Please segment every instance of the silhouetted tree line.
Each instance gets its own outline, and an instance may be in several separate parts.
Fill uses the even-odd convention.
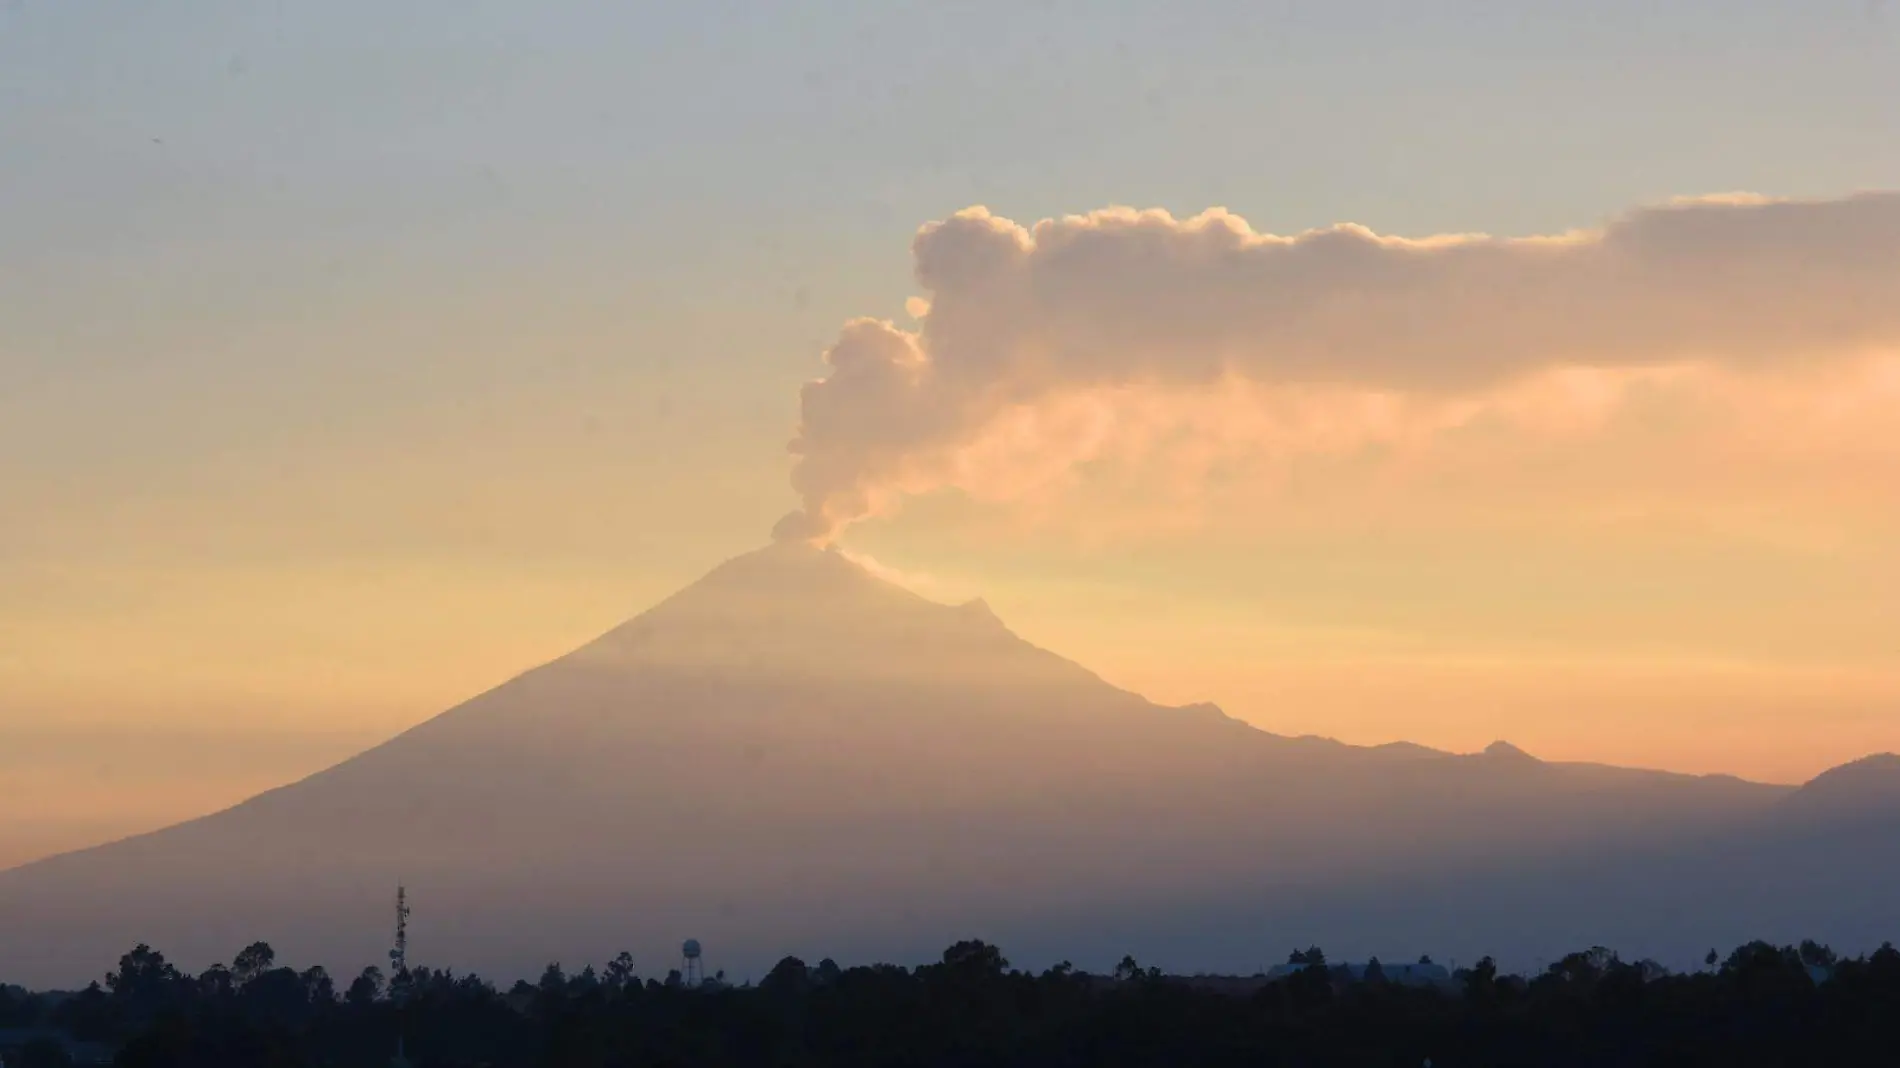
[[[555,963],[539,979],[504,990],[476,976],[418,967],[387,977],[374,967],[339,985],[321,967],[285,968],[262,942],[195,977],[182,973],[150,947],[138,946],[101,982],[77,994],[47,995],[0,987],[0,1029],[41,1026],[118,1047],[116,1063],[131,1068],[388,1066],[400,1044],[414,1066],[939,1066],[1421,1066],[1791,1066],[1900,1064],[1900,952],[1889,945],[1866,957],[1839,961],[1823,946],[1744,945],[1700,971],[1677,974],[1600,949],[1571,954],[1532,978],[1502,975],[1489,957],[1433,986],[1389,981],[1375,964],[1354,977],[1314,947],[1292,954],[1293,974],[1251,984],[1166,976],[1129,958],[1108,975],[1088,975],[1064,964],[1037,974],[1012,969],[997,947],[970,940],[948,948],[938,963],[911,969],[885,964],[849,968],[785,958],[756,985],[687,988],[677,974],[642,980],[628,955],[571,976]],[[62,1063],[58,1049],[31,1050],[35,1067]]]

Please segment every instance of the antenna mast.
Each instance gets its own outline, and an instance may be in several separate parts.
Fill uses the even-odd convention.
[[[396,922],[394,946],[389,953],[393,974],[398,975],[406,974],[406,928],[410,910],[406,900],[406,889],[399,882],[396,899]]]
[[[399,880],[396,898],[396,922],[394,944],[388,955],[392,966],[390,992],[392,1000],[401,1008],[406,1002],[410,983],[406,963],[407,935],[407,922],[410,912],[406,897],[406,889]],[[403,1029],[399,1023],[397,1048],[395,1056],[390,1063],[392,1068],[411,1068],[411,1063],[406,1056]]]

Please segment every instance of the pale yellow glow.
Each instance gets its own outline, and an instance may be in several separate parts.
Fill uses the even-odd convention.
[[[982,596],[1018,633],[1159,701],[1211,701],[1269,731],[1474,749],[1504,737],[1547,759],[1584,759],[1794,781],[1871,751],[1900,748],[1900,435],[1900,358],[1876,350],[1746,369],[1686,361],[1613,370],[1565,368],[1432,396],[1340,384],[1136,383],[1051,392],[1003,409],[966,442],[915,457],[877,486],[883,517],[851,529],[844,545],[876,573],[943,601]],[[618,372],[619,354],[709,335],[777,354],[787,333],[738,308],[686,307],[661,327],[634,327],[607,305],[567,317],[516,315],[500,293],[434,306],[436,334],[417,311],[366,308],[319,338],[261,326],[228,344],[300,367],[361,349],[409,376],[357,373],[360,397],[297,406],[325,376],[271,378],[280,410],[233,402],[215,376],[167,392],[146,372],[60,382],[1,399],[0,693],[0,865],[186,817],[315,770],[593,638],[759,543],[793,500],[785,485],[793,390],[814,361],[741,377],[722,366]],[[145,339],[157,350],[191,352],[188,324],[171,323]]]

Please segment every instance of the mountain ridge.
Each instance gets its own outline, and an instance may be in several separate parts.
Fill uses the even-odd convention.
[[[1220,966],[1238,931],[1290,926],[1333,944],[1437,936],[1439,952],[1527,953],[1630,922],[1588,899],[1548,930],[1512,928],[1509,902],[1495,902],[1446,928],[1498,886],[1561,875],[1567,888],[1617,871],[1623,894],[1651,893],[1632,865],[1661,864],[1697,842],[1747,841],[1794,788],[1708,777],[1539,760],[1504,742],[1475,755],[1270,734],[1205,703],[1162,707],[1016,635],[986,607],[941,605],[878,578],[834,552],[778,546],[738,557],[569,654],[533,668],[335,766],[191,822],[0,872],[0,959],[37,977],[100,969],[133,942],[148,942],[187,962],[207,963],[260,936],[294,956],[325,950],[376,960],[393,881],[409,880],[444,935],[436,963],[509,975],[631,944],[647,959],[689,932],[767,965],[785,952],[902,959],[977,929],[1033,958],[1196,955],[1186,966]],[[1758,934],[1716,910],[1695,922],[1629,931],[1657,943],[1738,941]],[[1684,868],[1685,893],[1708,874]]]

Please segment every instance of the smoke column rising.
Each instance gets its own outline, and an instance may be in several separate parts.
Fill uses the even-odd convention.
[[[919,329],[867,318],[848,321],[825,355],[829,373],[803,388],[792,483],[803,503],[774,529],[777,540],[827,542],[849,524],[956,481],[971,448],[1005,416],[1095,389],[1190,391],[1232,383],[1373,390],[1400,396],[1444,398],[1472,395],[1562,367],[1637,369],[1689,362],[1738,370],[1791,368],[1900,345],[1900,193],[1879,192],[1828,200],[1786,201],[1739,195],[1681,200],[1628,212],[1596,230],[1527,239],[1458,234],[1407,240],[1344,224],[1288,237],[1255,233],[1241,217],[1217,208],[1183,221],[1164,212],[1111,209],[1024,226],[976,206],[922,228],[913,242]]]

